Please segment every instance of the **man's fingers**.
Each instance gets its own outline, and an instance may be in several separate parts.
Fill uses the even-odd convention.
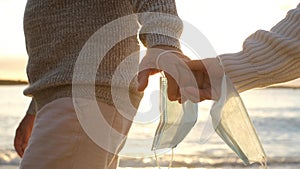
[[[175,101],[179,99],[180,97],[179,87],[178,86],[176,80],[169,75],[170,74],[165,73],[166,76],[168,80],[168,87],[167,89],[168,97],[170,101]]]
[[[29,138],[30,138],[33,126],[34,125],[35,115],[26,114],[24,118],[23,118],[16,131],[14,141],[14,146],[16,151],[20,157],[22,157],[27,146]]]
[[[29,136],[30,138],[30,133],[22,132],[24,131],[17,130],[16,135],[14,141],[14,146],[17,153],[20,157],[22,157],[28,144]]]
[[[142,92],[147,87],[148,83],[148,79],[150,74],[150,70],[144,70],[138,73],[138,91]]]
[[[23,151],[20,141],[18,144],[17,142],[14,146],[17,153],[21,158],[23,155]]]
[[[147,70],[143,70],[139,72],[137,77],[138,79],[138,91],[142,92],[143,91],[144,91],[148,84],[148,80],[150,75],[153,75],[161,71],[157,69],[145,69]]]
[[[23,142],[22,146],[21,146],[21,158],[23,155],[25,151],[25,149],[27,148],[28,142],[27,141],[26,142]],[[25,141],[25,140],[24,140]]]
[[[24,152],[22,146],[23,141],[21,140],[23,140],[22,137],[22,132],[17,129],[16,134],[14,141],[14,146],[17,153],[20,157],[22,157]]]

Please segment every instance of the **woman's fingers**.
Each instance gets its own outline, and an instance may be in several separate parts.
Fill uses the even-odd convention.
[[[202,89],[198,89],[193,87],[186,87],[184,88],[180,89],[183,100],[180,101],[183,102],[187,100],[191,100],[193,102],[200,102],[206,100],[211,100],[212,97],[211,92],[211,88]]]
[[[206,70],[205,66],[201,60],[192,60],[187,62],[186,61],[187,66],[193,71],[205,71],[206,73]]]

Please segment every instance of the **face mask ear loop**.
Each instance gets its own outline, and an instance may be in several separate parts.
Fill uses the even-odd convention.
[[[221,66],[223,71],[223,75],[226,76],[226,74],[224,66],[220,57],[218,56],[217,55],[218,62],[219,60],[219,65]]]
[[[170,162],[168,168],[169,169],[173,166],[172,165],[174,158],[174,150],[172,147],[172,152]],[[161,169],[159,160],[155,149],[154,151],[156,163],[158,168]]]
[[[261,161],[260,162],[261,165],[263,169],[268,169],[267,165],[267,161],[265,157],[263,156]]]
[[[168,51],[165,51],[161,53],[157,56],[156,61],[156,68],[159,69],[160,69],[159,66],[159,60],[162,55],[168,53]],[[165,75],[163,71],[160,71],[160,72],[163,78],[164,76],[165,78]]]
[[[169,169],[172,167],[173,157],[174,159],[174,148],[172,148],[171,160],[170,161],[168,168]]]
[[[156,150],[154,150],[155,157],[156,163],[158,168],[161,169],[159,162],[159,160],[157,156]]]

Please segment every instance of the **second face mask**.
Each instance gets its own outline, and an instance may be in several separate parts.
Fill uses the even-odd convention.
[[[235,89],[230,79],[224,74],[222,82],[222,91],[220,99],[212,105],[211,113],[212,121],[214,129],[221,138],[239,157],[246,165],[256,162],[260,163],[264,167],[262,168],[267,168],[266,160],[266,156],[263,148],[255,129],[244,105],[243,102],[238,93]]]

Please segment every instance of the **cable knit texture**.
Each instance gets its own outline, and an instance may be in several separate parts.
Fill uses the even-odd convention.
[[[297,8],[289,11],[285,19],[282,20],[269,31],[259,30],[246,39],[244,42],[242,51],[237,53],[220,55],[221,60],[227,73],[233,82],[239,92],[258,87],[265,87],[272,84],[289,81],[300,77],[300,7],[300,3]]]
[[[137,32],[141,24],[141,31],[140,39],[146,47],[152,47],[158,45],[165,45],[180,48],[179,39],[183,27],[181,20],[178,18],[174,0],[28,0],[25,11],[24,18],[24,30],[27,50],[29,58],[27,68],[27,72],[30,85],[23,93],[34,98],[27,112],[33,114],[46,104],[58,98],[72,96],[72,83],[73,71],[76,60],[83,46],[90,36],[106,24],[121,17],[136,13],[151,12],[158,12],[172,15],[172,17],[166,18],[154,17],[143,15],[146,18],[137,18],[135,23],[129,26],[127,22],[123,24],[117,29],[113,31],[118,34],[120,30],[125,30],[129,28],[135,28]],[[117,67],[126,57],[135,52],[139,51],[138,41],[136,36],[132,36],[121,41],[112,48],[105,56],[98,68],[96,77],[95,96],[101,101],[113,105],[111,93],[111,79]],[[130,92],[131,101],[136,108],[143,94],[136,91],[134,85],[129,89],[122,86],[122,81],[119,86],[123,92]],[[138,56],[129,63],[128,67],[137,70],[138,66]],[[82,92],[82,97],[87,97],[91,94]],[[172,37],[159,35],[167,31],[167,35],[172,35]],[[149,29],[159,34],[152,33],[146,33]]]

